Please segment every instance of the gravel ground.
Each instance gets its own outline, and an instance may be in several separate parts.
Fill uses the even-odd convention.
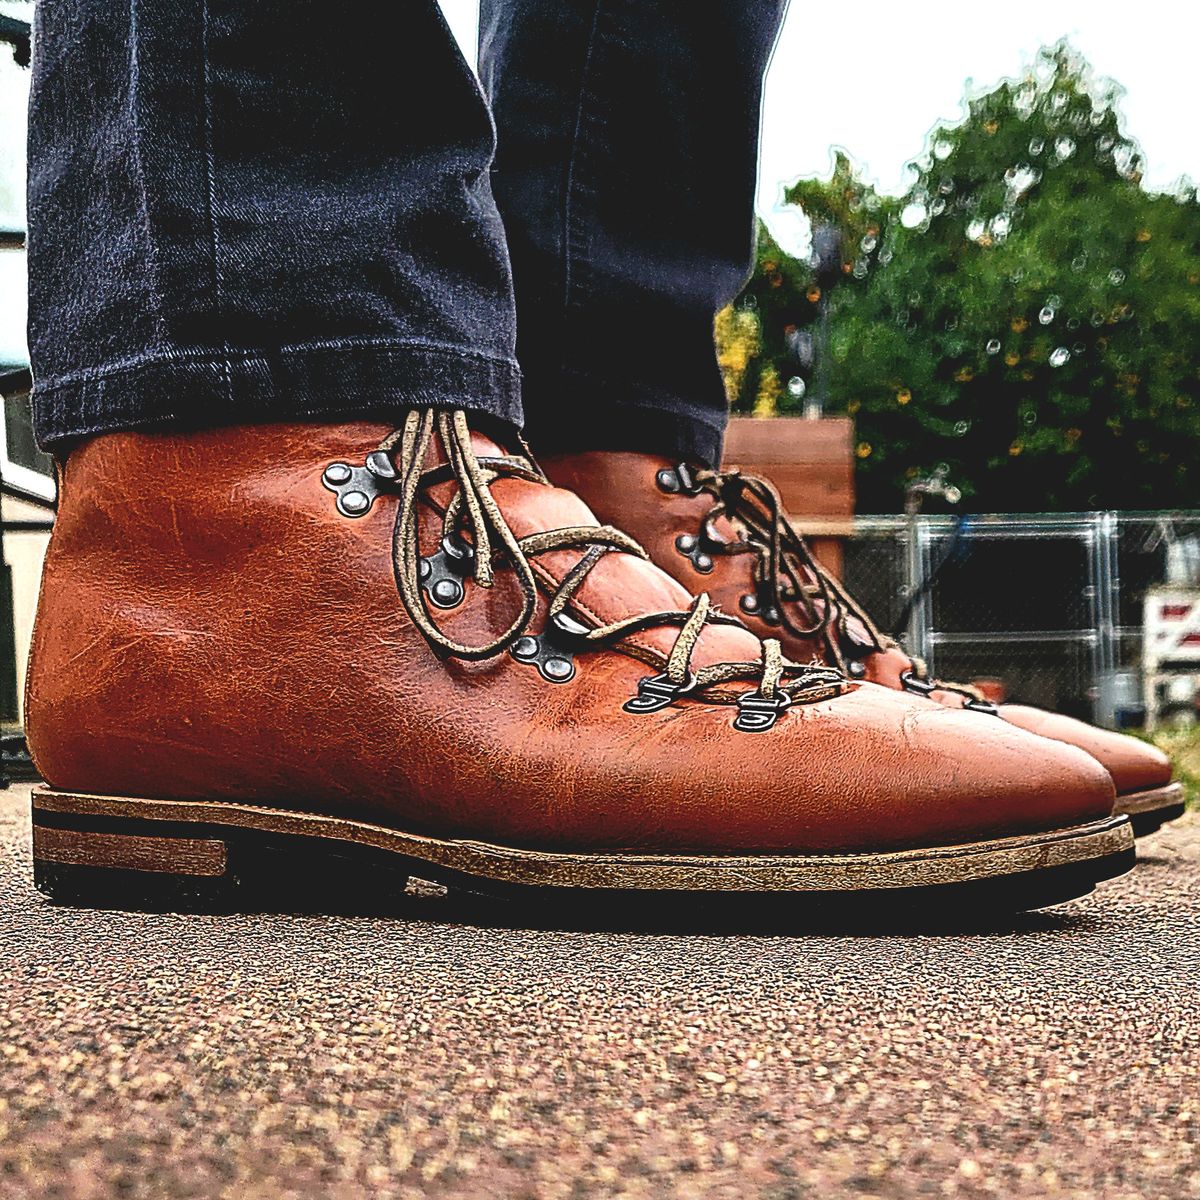
[[[1143,865],[1086,900],[969,934],[949,928],[852,934],[785,923],[718,936],[680,927],[583,932],[558,917],[417,889],[382,915],[141,915],[53,908],[36,897],[30,882],[26,788],[0,796],[0,1196],[35,1197],[634,1197],[1025,1196],[1200,1197],[1200,814],[1142,841]]]

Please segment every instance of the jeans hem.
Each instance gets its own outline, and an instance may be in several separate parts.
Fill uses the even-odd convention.
[[[113,432],[167,428],[192,428],[277,422],[328,417],[359,417],[389,414],[415,407],[459,408],[489,416],[519,430],[522,424],[521,373],[515,361],[484,357],[466,347],[459,354],[442,347],[400,342],[334,346],[301,346],[228,356],[158,359],[60,383],[35,380],[33,398],[35,428],[39,444],[46,450],[62,449],[77,439]]]

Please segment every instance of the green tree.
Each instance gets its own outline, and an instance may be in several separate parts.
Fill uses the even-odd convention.
[[[797,355],[796,334],[812,333],[823,294],[810,265],[785,253],[764,225],[759,221],[756,268],[737,302],[718,317],[717,344],[733,411],[765,414],[768,408],[784,414],[801,409],[804,399],[787,391],[786,382],[798,375],[807,376],[808,370]],[[836,225],[842,237],[844,278],[857,282],[863,280],[877,259],[885,227],[899,212],[899,201],[880,195],[858,178],[848,157],[838,151],[831,179],[801,180],[788,189],[784,200],[801,207],[813,223]],[[741,360],[749,323],[755,327],[755,353],[748,365]],[[773,404],[764,404],[764,394],[775,391]]]
[[[1042,51],[1030,76],[971,99],[964,122],[936,131],[905,198],[866,209],[871,195],[841,162],[832,181],[798,185],[793,194],[816,219],[836,221],[843,230],[848,278],[832,295],[833,409],[854,413],[859,426],[859,503],[865,510],[898,508],[907,481],[942,462],[975,510],[1191,507],[1200,499],[1200,206],[1190,184],[1167,196],[1144,191],[1138,149],[1121,129],[1115,86],[1095,84],[1085,63],[1064,44]],[[762,261],[747,293],[759,307],[763,352],[787,378],[786,355],[772,324],[807,294],[803,267],[790,268],[772,248],[770,258],[784,282],[764,305]],[[869,235],[863,222],[877,219],[881,231]]]

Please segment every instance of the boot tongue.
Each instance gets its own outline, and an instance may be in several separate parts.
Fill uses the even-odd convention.
[[[651,613],[686,611],[695,597],[653,563],[623,552],[610,551],[593,566],[573,598],[571,606],[601,625]],[[575,493],[549,485],[506,476],[492,484],[492,494],[516,537],[568,527],[599,525],[593,513]],[[723,662],[760,662],[762,649],[758,638],[744,627],[706,624],[691,656],[693,669]],[[541,554],[532,559],[537,572],[554,586],[561,582],[584,554],[582,550],[569,549]],[[679,633],[679,625],[660,625],[630,636],[626,641],[666,659]]]
[[[506,456],[510,453],[485,434],[472,430],[471,443],[476,456],[480,458],[493,458]]]
[[[651,562],[626,553],[610,550],[590,570],[580,588],[573,594],[572,607],[595,624],[605,625],[652,613],[686,611],[694,600],[693,594]],[[516,538],[564,528],[598,526],[598,520],[582,499],[572,491],[518,477],[502,476],[489,485],[492,495]],[[705,625],[690,657],[693,669],[728,662],[760,662],[762,653],[760,639],[743,626]],[[587,548],[545,552],[530,558],[536,572],[553,592],[585,553]],[[622,641],[665,660],[678,637],[679,625],[659,625],[632,635]],[[488,435],[472,430],[471,446],[478,459],[505,457],[509,453]],[[431,489],[439,503],[447,503],[457,485],[451,482]],[[438,463],[444,461],[443,449],[437,442],[431,450]]]

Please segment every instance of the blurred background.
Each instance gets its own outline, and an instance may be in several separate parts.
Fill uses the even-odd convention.
[[[767,79],[757,200],[758,259],[743,294],[716,319],[717,350],[734,414],[727,457],[776,480],[796,521],[879,619],[943,676],[984,680],[999,693],[1119,726],[1185,730],[1196,722],[1200,683],[1200,205],[1192,179],[1200,177],[1196,98],[1200,10],[1160,0],[1082,5],[1056,0],[988,5],[893,4],[813,5],[793,0]],[[0,46],[0,359],[6,379],[0,461],[5,499],[4,585],[15,614],[11,631],[0,630],[0,710],[14,720],[53,473],[30,437],[24,351],[23,158],[27,80],[19,23],[31,20],[32,3],[0,0],[12,49]],[[478,14],[473,0],[442,0],[448,21],[472,61]]]

